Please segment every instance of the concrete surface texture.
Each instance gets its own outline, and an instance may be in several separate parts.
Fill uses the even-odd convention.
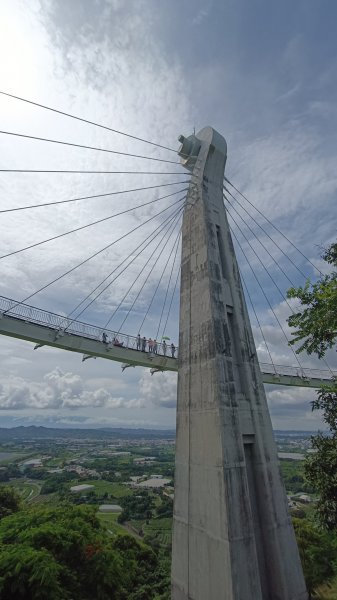
[[[225,140],[208,126],[194,136],[180,138],[182,162],[192,173],[183,222],[177,421],[177,431],[172,572],[172,600],[306,600],[307,596],[296,542],[289,514],[260,370],[223,201],[222,189],[227,147]]]

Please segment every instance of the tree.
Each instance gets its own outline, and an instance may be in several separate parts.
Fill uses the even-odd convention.
[[[333,530],[337,531],[337,383],[330,387],[325,386],[319,390],[317,398],[313,401],[312,406],[313,410],[323,410],[323,420],[328,424],[330,431],[330,436],[320,434],[311,437],[312,447],[316,452],[307,456],[304,467],[306,478],[319,494],[319,498],[316,507],[316,514],[322,526],[329,530]]]
[[[318,393],[317,397],[312,403],[312,410],[321,410],[324,422],[328,425],[329,435],[318,434],[312,437],[312,445],[315,453],[306,458],[305,467],[305,474],[308,481],[320,495],[316,513],[321,524],[329,530],[337,530],[337,385],[336,378],[330,385],[322,386]],[[289,317],[288,321],[289,325],[296,328],[293,339],[290,343],[302,342],[297,352],[316,353],[320,358],[324,356],[327,350],[333,347],[337,341],[337,271],[333,271],[330,275],[323,276],[314,284],[307,283],[304,288],[290,289],[287,297],[300,299],[303,310]],[[334,268],[337,268],[337,243],[333,243],[325,252],[323,256],[324,260]]]
[[[336,600],[337,596],[337,577],[334,581],[327,584],[323,584],[323,585],[318,587],[315,591],[315,596],[316,600]]]
[[[41,505],[31,506],[2,519],[0,523],[0,600],[105,600],[152,600],[156,597],[164,599],[163,594],[167,594],[169,589],[169,569],[164,568],[160,558],[151,548],[127,535],[111,537],[101,525],[96,516],[96,509],[88,506],[75,506],[64,503],[56,507]]]
[[[309,280],[304,287],[292,288],[288,291],[288,298],[295,298],[300,300],[303,310],[292,315],[287,319],[290,326],[297,330],[293,333],[294,338],[290,342],[291,345],[301,342],[301,346],[295,351],[298,353],[305,351],[309,354],[316,353],[321,359],[328,349],[333,347],[337,340],[337,271],[333,271],[331,274],[323,276],[313,285]],[[335,269],[337,268],[337,242],[329,247],[324,253],[322,258]]]
[[[18,511],[20,507],[21,503],[20,497],[16,491],[13,487],[5,486],[7,487],[0,487],[0,519]]]
[[[124,600],[123,576],[119,554],[111,547],[110,542],[91,509],[84,507],[76,507],[63,505],[56,508],[47,508],[42,506],[32,507],[3,519],[0,524],[0,596],[2,600],[65,600],[75,598],[79,600]]]
[[[293,519],[293,522],[299,550],[303,571],[309,595],[309,599],[317,586],[325,582],[334,575],[333,563],[336,551],[335,542],[328,534],[317,529],[311,522],[304,519]]]

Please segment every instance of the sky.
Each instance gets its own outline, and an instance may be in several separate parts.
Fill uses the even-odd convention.
[[[291,311],[283,297],[290,284],[301,285],[306,280],[281,252],[280,247],[305,276],[314,280],[325,267],[321,259],[322,249],[336,239],[337,78],[336,3],[332,0],[286,0],[280,3],[268,0],[29,0],[2,0],[0,7],[0,90],[38,102],[175,150],[179,148],[178,137],[211,124],[228,142],[227,178],[301,250],[301,254],[239,195],[235,197],[265,229],[264,233],[234,199],[229,210],[250,242],[246,242],[231,218],[230,223],[259,278],[274,311],[268,305],[238,245],[237,258],[275,364],[297,364],[286,343],[291,334],[285,320]],[[103,325],[122,301],[109,326],[117,331],[135,299],[135,306],[122,328],[135,336],[160,279],[160,285],[141,333],[154,337],[167,289],[171,289],[178,268],[173,244],[180,227],[172,221],[172,237],[149,239],[184,192],[188,179],[175,153],[0,95],[0,130],[60,140],[150,157],[145,159],[30,140],[0,133],[0,164],[3,169],[50,169],[139,171],[157,171],[158,175],[16,173],[0,172],[1,209],[11,208],[170,183],[175,185],[35,209],[2,213],[1,256],[152,200],[158,202],[34,248],[1,259],[1,296],[22,300],[92,254],[148,219],[152,220],[81,267],[30,299],[31,304],[66,316],[108,274],[145,239],[145,251],[80,317],[88,323]],[[168,372],[152,375],[141,367],[122,372],[119,364],[98,359],[81,362],[81,356],[45,347],[35,351],[31,343],[4,337],[0,338],[0,426],[24,425],[171,428],[175,427],[176,375]],[[274,428],[311,430],[323,427],[320,416],[311,412],[312,390],[266,386],[267,396]],[[177,344],[179,297],[177,288],[165,333]],[[256,319],[249,306],[260,361],[270,362]],[[157,256],[163,251],[140,295],[136,298],[152,252]],[[299,357],[304,366],[327,368],[313,357]],[[337,368],[335,351],[326,356],[330,367]],[[140,277],[123,302],[124,296],[144,266]],[[273,313],[283,325],[283,333]]]

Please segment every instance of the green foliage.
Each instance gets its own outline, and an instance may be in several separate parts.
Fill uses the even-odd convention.
[[[0,519],[18,511],[20,507],[21,501],[19,496],[14,488],[8,486],[4,487],[0,487]]]
[[[336,539],[330,536],[316,527],[309,521],[302,519],[293,519],[294,527],[304,574],[308,591],[311,594],[318,585],[326,581],[334,575],[334,560],[336,560]]]
[[[151,549],[127,535],[111,538],[100,524],[92,507],[63,504],[56,507],[35,506],[2,519],[0,523],[0,600],[75,600],[151,600],[155,597],[164,599],[169,589],[169,569]]]
[[[61,506],[57,508],[44,508],[40,506],[3,519],[0,525],[0,595],[3,600],[48,599],[52,600],[76,598],[86,600],[93,598],[101,600],[118,599],[123,597],[121,562],[118,555],[109,545],[93,512],[85,507],[77,507]]]
[[[328,437],[319,434],[312,437],[312,443],[313,447],[317,452],[307,457],[305,465],[305,473],[308,480],[315,488],[319,494],[319,498],[316,507],[316,512],[318,519],[322,526],[329,530],[333,530],[337,531],[337,443],[336,436]]]
[[[48,598],[52,600],[66,600],[71,598],[60,582],[60,578],[62,569],[45,549],[37,550],[24,545],[17,547],[13,545],[7,546],[0,546],[1,551],[0,564],[0,592],[2,600],[27,600],[33,599],[40,600],[44,600]]]
[[[297,493],[298,492],[313,493],[314,489],[305,479],[304,472],[304,466],[303,461],[291,460],[286,460],[282,459],[280,462],[280,466],[283,479],[287,492]]]
[[[118,516],[118,521],[122,523],[131,519],[139,520],[150,519],[152,515],[153,503],[153,497],[146,491],[142,491],[138,493],[140,494],[125,497],[121,499],[121,504],[123,508],[122,513]]]
[[[323,357],[328,349],[333,347],[337,340],[337,243],[333,243],[325,252],[323,257],[326,262],[334,268],[330,275],[323,276],[314,284],[307,283],[304,288],[290,289],[288,293],[288,298],[296,298],[300,300],[303,310],[289,317],[288,321],[289,325],[297,329],[291,344],[302,342],[297,352],[316,353],[319,357]],[[305,464],[305,474],[309,484],[313,486],[320,496],[317,506],[317,515],[321,525],[329,530],[337,529],[337,384],[336,379],[331,386],[324,386],[319,390],[317,398],[312,404],[312,410],[322,410],[324,422],[329,426],[330,436],[317,435],[312,437],[312,445],[316,453],[307,457]]]
[[[316,283],[312,284],[308,281],[304,287],[292,288],[288,291],[288,298],[295,298],[300,300],[303,310],[290,316],[288,320],[289,325],[295,328],[294,337],[290,344],[302,343],[296,351],[297,353],[305,351],[309,354],[316,353],[320,358],[324,356],[325,352],[334,345],[337,339],[337,271],[333,271],[330,275],[322,276]],[[323,258],[326,262],[336,268],[337,266],[337,243],[333,243],[324,253]]]
[[[315,600],[336,600],[337,596],[337,577],[333,582],[321,585],[315,591]]]
[[[325,435],[319,434],[312,437],[312,447],[316,452],[307,456],[305,463],[305,474],[306,478],[319,494],[319,499],[316,508],[316,513],[321,525],[330,531],[335,530],[337,533],[337,382],[332,386],[323,386],[318,392],[317,398],[313,401],[312,406],[313,410],[321,410],[323,415],[323,419],[329,428],[329,435]]]

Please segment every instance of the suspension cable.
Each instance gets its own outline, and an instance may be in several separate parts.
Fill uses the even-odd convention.
[[[122,322],[118,330],[118,334],[119,334],[124,324],[128,318],[133,308],[139,297],[150,277],[154,269],[163,253],[171,238],[174,232],[175,227],[183,209],[182,206],[178,211],[178,213],[175,218],[168,238],[165,243],[145,279],[141,287],[133,301]],[[131,290],[134,284],[149,263],[155,252],[159,247],[163,240],[161,240],[158,244],[155,249],[152,253],[147,262],[144,266],[141,272],[126,294],[123,299],[115,310],[113,314],[107,322],[104,328],[106,328],[116,313]]]
[[[140,228],[176,204],[184,200],[184,196],[171,205],[172,206],[167,207],[154,215],[147,220],[117,239],[107,245],[91,255],[67,271],[51,281],[46,284],[33,293],[31,294],[21,301],[16,303],[11,307],[4,312],[4,314],[16,307],[18,305],[25,302],[45,289],[57,282],[63,278],[88,262],[93,258],[97,256],[132,233]]]
[[[56,170],[20,169],[1,169],[0,167],[0,172],[11,173],[24,173],[33,174],[37,173],[70,174],[118,174],[141,175],[174,175],[187,176],[186,171],[182,172],[175,172],[165,171],[161,172],[155,171],[122,171],[88,170]]]
[[[272,313],[273,313],[274,317],[278,324],[286,340],[288,346],[292,352],[299,367],[302,371],[302,366],[295,352],[291,346],[289,346],[289,341],[280,321],[275,312],[270,301],[265,292],[246,254],[241,245],[237,237],[232,228],[231,229],[232,235],[233,235],[239,247],[249,266],[257,283],[263,294]]]
[[[138,279],[145,268],[148,264],[154,253],[159,246],[165,238],[170,228],[174,222],[177,215],[181,209],[179,208],[170,216],[166,223],[151,240],[152,241],[161,233],[167,228],[154,251],[149,258],[134,281],[130,289],[131,290],[134,284]],[[81,311],[77,316],[76,319],[84,313],[102,294],[107,289],[111,286],[113,282],[117,280],[136,259],[145,249],[144,247],[125,267],[122,271],[115,276],[88,304]],[[104,326],[105,330],[113,317],[119,309],[121,305],[125,298],[122,300]],[[129,291],[128,291],[125,297],[126,297]]]
[[[293,246],[303,257],[307,261],[311,264],[314,269],[319,272],[322,277],[323,273],[307,258],[302,252],[278,227],[273,224],[273,222],[268,219],[253,203],[249,201],[247,197],[243,194],[225,177],[225,181],[235,189],[237,193],[238,193],[264,218],[267,222]]]
[[[99,292],[90,302],[71,322],[76,319],[100,297],[104,292],[120,275],[124,273],[127,268],[133,263],[144,250],[146,246],[147,240],[143,240],[138,246],[131,251],[129,255],[102,280],[72,311],[68,314],[67,319],[73,315],[79,307],[113,275],[127,260],[133,256],[132,260],[126,265],[122,271]],[[160,234],[165,227],[167,222],[174,218],[176,214],[178,209],[177,209],[164,220],[150,235],[150,240],[152,236],[152,241]],[[135,255],[133,254],[143,246],[145,246]]]
[[[132,139],[158,147],[173,152],[177,153],[177,151],[169,147],[129,134],[125,132],[120,131],[87,119],[76,116],[70,113],[53,108],[49,106],[38,103],[3,91],[0,91],[0,94],[44,109],[76,120],[107,130],[120,135],[128,137]]]
[[[289,303],[286,297],[269,271],[266,267],[261,259],[250,242],[247,237],[238,224],[236,220],[228,209],[228,207],[227,206],[227,211],[233,221],[243,237],[248,244],[251,249],[258,260],[276,288],[280,294],[282,299],[285,301],[289,308],[292,313],[294,314],[294,310],[293,309]]]
[[[173,273],[177,257],[177,255],[179,247],[179,241],[176,246],[176,248],[174,258],[171,269],[168,284],[166,290],[164,301],[160,317],[159,324],[157,330],[155,339],[159,339],[159,334],[163,316],[165,310],[166,304],[167,299]]]
[[[53,205],[57,205],[69,203],[79,201],[104,197],[118,195],[135,192],[153,189],[175,185],[181,185],[190,182],[187,180],[185,181],[174,182],[145,187],[135,188],[127,190],[124,190],[82,197],[78,197],[76,198],[39,204],[20,207],[16,207],[7,209],[0,210],[0,213],[7,213],[15,211],[19,211],[28,209],[44,207]]]
[[[239,270],[240,277],[243,283],[248,298],[257,322],[266,348],[272,365],[276,375],[277,373],[274,362],[273,361],[271,353],[268,345],[259,319],[253,303],[248,287],[242,273],[240,269]]]
[[[178,283],[179,276],[181,271],[181,265],[178,270],[176,279],[171,298],[167,315],[162,334],[162,338],[161,338],[162,340],[165,334],[168,321],[172,306],[173,300]]]
[[[180,235],[181,227],[178,232],[177,236],[171,249],[170,253],[163,269],[161,275],[154,292],[143,319],[141,323],[139,331],[141,330],[144,324],[149,313],[154,299],[156,295],[167,266],[174,250],[175,246],[178,241]],[[121,330],[130,313],[131,309],[134,305],[137,299],[136,297],[135,301],[124,319],[124,320],[119,329],[119,331]],[[149,274],[150,275],[156,263],[155,263]],[[164,247],[161,253],[163,253]]]
[[[276,247],[283,255],[304,278],[306,280],[308,279],[308,275],[305,274],[296,264],[291,258],[291,257],[287,255],[279,244],[272,238],[268,232],[254,217],[225,186],[224,185],[224,190],[228,193],[235,202],[239,205],[261,230],[271,241]]]
[[[39,141],[57,144],[79,148],[92,150],[124,156],[143,159],[156,161],[157,162],[161,162],[181,165],[180,161],[173,161],[164,159],[141,155],[118,151],[110,149],[103,148],[85,145],[58,140],[36,136],[1,130],[0,134],[12,136]]]
[[[258,237],[255,233],[253,229],[249,224],[235,208],[232,202],[228,199],[224,193],[224,198],[229,204],[234,212],[237,214],[244,224],[252,234],[253,236],[259,243],[264,249],[277,267],[283,274],[293,288],[295,285],[291,280],[285,271],[280,264],[274,257],[270,252],[266,246]]]
[[[0,260],[33,248],[66,236],[75,232],[80,231],[95,225],[109,220],[124,214],[131,212],[136,209],[141,208],[167,198],[186,191],[183,189],[170,194],[128,209],[103,218],[82,226],[76,228],[63,233],[30,245],[17,250],[11,252],[4,255],[0,256]]]
[[[274,261],[279,268],[284,274],[290,282],[293,287],[295,287],[296,286],[292,283],[276,260],[272,257],[267,249],[264,245],[259,239],[247,223],[234,207],[227,197],[227,200],[229,203],[231,207],[242,220],[247,227],[248,227],[255,237],[259,242],[265,249]],[[327,368],[333,376],[334,376],[333,372],[326,360],[325,358],[320,359],[323,361]],[[247,212],[238,201],[230,192],[229,190],[226,190],[239,205]],[[285,296],[283,296],[283,298],[286,302],[292,312],[293,313],[295,312],[294,311],[288,302]],[[306,276],[298,269],[300,273],[304,275],[305,278]],[[231,216],[232,218],[234,222],[236,222],[235,221],[232,215]],[[240,228],[238,227],[240,230],[242,234],[243,236],[243,234]],[[286,257],[291,261],[289,262],[293,262],[288,258],[290,257]],[[226,198],[225,194],[223,198]],[[252,217],[254,221],[256,220]],[[269,276],[271,275],[268,272]],[[247,239],[246,237],[246,241],[248,241]]]

